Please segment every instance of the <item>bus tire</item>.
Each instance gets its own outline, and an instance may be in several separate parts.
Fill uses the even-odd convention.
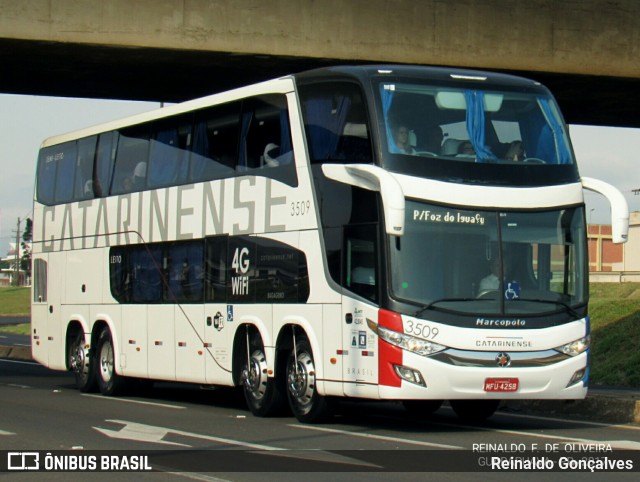
[[[458,417],[467,422],[481,422],[487,419],[493,415],[497,409],[500,403],[500,400],[450,400],[450,405]]]
[[[123,377],[117,374],[115,368],[115,356],[111,334],[109,330],[105,328],[101,332],[96,343],[95,358],[95,364],[96,376],[98,387],[101,393],[106,396],[110,396],[115,395],[121,392],[124,386],[125,381]]]
[[[329,400],[318,393],[316,382],[316,372],[313,355],[309,342],[305,337],[297,340],[295,351],[291,350],[287,362],[286,370],[287,392],[290,407],[294,415],[302,423],[316,423],[324,421],[330,416],[330,407]]]
[[[83,393],[94,391],[96,387],[96,374],[91,362],[90,351],[85,346],[84,334],[79,330],[73,336],[70,342],[68,350],[68,364],[69,368],[74,374],[76,386]]]
[[[244,397],[248,407],[254,416],[265,417],[276,415],[281,412],[284,402],[282,392],[275,377],[269,377],[264,349],[261,342],[257,342],[261,346],[252,346],[250,355],[247,366],[246,354],[242,372],[242,384]]]

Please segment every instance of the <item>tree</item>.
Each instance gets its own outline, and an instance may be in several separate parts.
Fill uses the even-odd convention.
[[[32,230],[32,222],[31,218],[27,218],[25,222],[25,228],[22,237],[22,241],[21,245],[23,254],[20,263],[20,269],[25,273],[26,277],[31,278],[31,252]]]

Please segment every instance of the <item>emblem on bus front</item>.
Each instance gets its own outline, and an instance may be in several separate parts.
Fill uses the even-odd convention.
[[[495,360],[498,366],[501,367],[505,367],[509,366],[511,362],[511,358],[508,354],[504,352],[499,352],[495,359]]]

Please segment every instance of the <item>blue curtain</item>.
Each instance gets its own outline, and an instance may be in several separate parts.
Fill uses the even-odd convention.
[[[477,162],[496,162],[496,157],[485,143],[485,128],[484,105],[484,92],[480,91],[465,90],[464,93],[467,106],[467,112],[466,125],[470,140],[473,145],[476,155]]]
[[[314,161],[334,158],[340,138],[344,128],[347,114],[351,105],[351,99],[348,97],[340,97],[335,104],[333,98],[312,98],[305,102],[306,119],[310,144],[311,156]]]
[[[550,104],[550,99],[543,97],[538,97],[538,103],[540,106],[548,124],[542,129],[538,146],[540,151],[546,143],[547,150],[552,150],[549,148],[554,147],[553,157],[540,157],[550,163],[553,158],[558,164],[570,164],[571,162],[568,147],[564,141],[563,129],[555,113]]]
[[[389,117],[389,113],[392,103],[393,103],[394,91],[388,88],[385,88],[385,85],[380,85],[380,92],[382,103],[383,110],[383,114],[385,121],[385,128],[388,145],[388,151],[391,153],[400,153],[402,152],[397,146],[395,142],[392,129],[391,124]]]

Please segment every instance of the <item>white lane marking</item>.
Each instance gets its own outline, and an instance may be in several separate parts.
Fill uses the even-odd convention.
[[[0,430],[0,435],[15,435],[15,433],[6,431]]]
[[[178,476],[188,479],[209,482],[232,482],[228,480],[202,474],[182,472],[175,472],[167,471],[166,473],[171,475]],[[157,467],[160,468],[162,467]]]
[[[18,384],[8,384],[6,385],[10,387],[17,388],[26,389],[31,388],[30,386]]]
[[[118,398],[99,395],[82,393],[81,396],[101,399],[103,400],[116,401],[128,403],[144,405],[153,406],[164,408],[177,409],[184,409],[187,407],[177,405],[137,400],[130,399],[118,397]]]
[[[274,455],[291,458],[338,463],[371,467],[379,467],[369,463],[320,450],[306,450],[290,449],[206,435],[184,431],[166,427],[147,425],[128,421],[109,419],[105,421],[125,426],[119,430],[113,430],[96,427],[92,427],[97,431],[111,438],[132,440],[137,441],[191,447],[190,445],[174,442],[165,441],[164,437],[170,434],[189,438],[193,438],[262,451],[270,451]]]
[[[288,426],[302,429],[319,431],[329,433],[380,440],[406,444],[411,445],[425,446],[430,447],[448,449],[464,449],[464,447],[430,442],[421,441],[410,439],[365,433],[354,432],[345,430],[341,430],[315,426],[291,424]]]
[[[185,445],[172,442],[167,442],[161,439],[167,435],[170,434],[210,441],[231,445],[238,446],[259,450],[286,450],[286,449],[265,445],[200,434],[164,427],[147,425],[134,422],[112,419],[108,419],[107,422],[123,425],[125,426],[119,431],[115,431],[93,427],[93,428],[102,433],[113,438],[124,438],[126,439],[169,444],[174,445]]]
[[[511,430],[490,428],[489,427],[473,426],[441,422],[430,421],[429,423],[436,425],[469,429],[497,433],[520,436],[564,441],[568,443],[600,445],[598,444],[609,444],[613,448],[631,450],[640,450],[640,442],[624,440],[615,441],[613,440],[597,440],[564,436]]]
[[[633,430],[640,430],[640,426],[627,424],[612,424],[601,422],[586,421],[574,419],[564,419],[535,415],[519,414],[504,412],[497,412],[496,415],[518,418],[532,419],[537,420],[552,421],[557,422],[577,424],[599,427],[620,429]]]
[[[93,427],[94,429],[110,438],[131,440],[143,442],[149,442],[167,445],[170,445],[186,447],[191,447],[191,445],[174,442],[164,441],[163,439],[170,431],[161,427],[157,427],[129,422],[127,422],[124,427],[119,430],[113,430],[97,427]]]

